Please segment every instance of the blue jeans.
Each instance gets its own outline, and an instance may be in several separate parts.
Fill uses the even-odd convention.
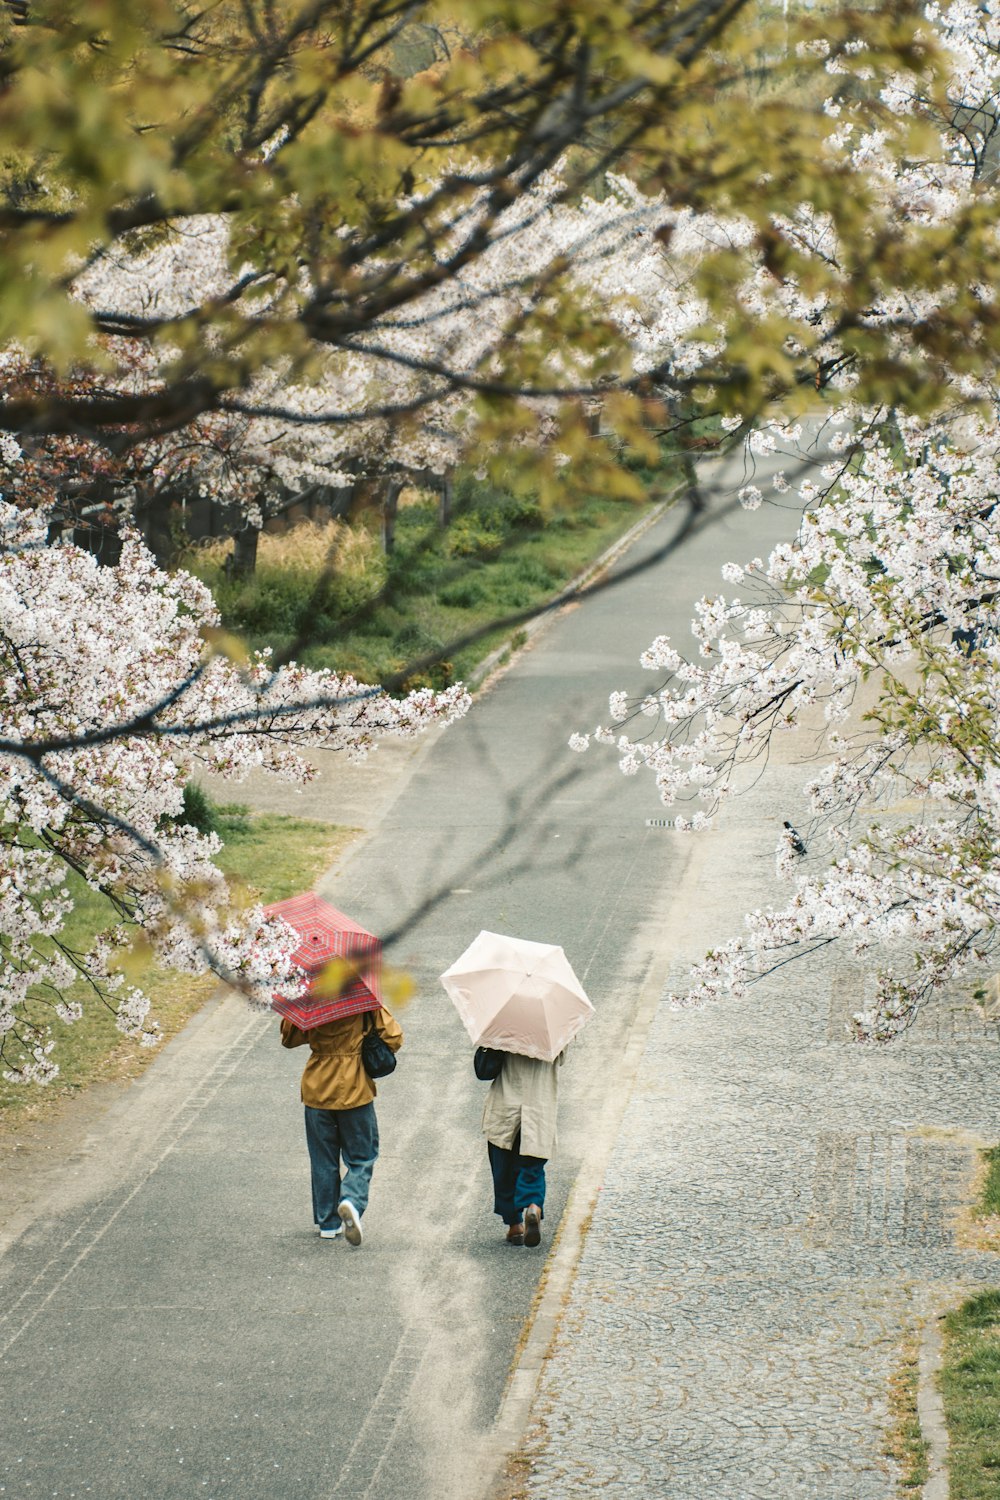
[[[495,1198],[494,1211],[507,1226],[522,1222],[524,1208],[535,1203],[541,1211],[544,1207],[546,1160],[520,1154],[520,1134],[517,1135],[510,1150],[498,1146],[488,1140],[488,1151],[494,1186]]]
[[[305,1105],[305,1125],[311,1168],[314,1221],[321,1229],[337,1227],[340,1222],[337,1210],[341,1198],[349,1200],[361,1216],[367,1207],[371,1176],[379,1151],[379,1135],[374,1103],[370,1102],[357,1108],[345,1110],[319,1109]],[[341,1161],[344,1169],[341,1181]]]

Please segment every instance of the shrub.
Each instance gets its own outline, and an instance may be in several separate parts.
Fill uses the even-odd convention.
[[[473,609],[484,603],[488,597],[488,591],[484,580],[476,576],[461,579],[441,590],[439,596],[441,603],[447,607],[463,609]]]
[[[254,577],[244,580],[225,579],[216,587],[216,599],[226,623],[242,631],[265,634],[275,632],[296,633],[305,600],[315,580],[306,581],[294,574],[260,570]]]
[[[475,516],[480,523],[490,528],[505,531],[515,529],[540,527],[546,519],[539,501],[533,495],[507,492],[465,472],[456,482],[454,490],[455,507],[460,517]]]
[[[512,529],[535,529],[545,524],[546,518],[539,502],[535,497],[524,495],[498,495],[483,512],[488,515],[501,517],[505,525]]]
[[[513,578],[520,582],[538,590],[547,591],[556,588],[557,581],[543,562],[538,558],[530,556],[522,556],[512,561],[510,572]]]
[[[188,782],[183,788],[183,808],[181,814],[175,819],[177,823],[190,825],[203,835],[219,832],[220,808],[203,788],[195,782]]]
[[[349,615],[373,598],[385,582],[386,566],[376,538],[362,529],[354,529],[337,520],[300,523],[282,534],[261,533],[255,574],[244,579],[227,576],[224,565],[232,547],[228,539],[213,539],[192,549],[184,562],[212,588],[226,625],[253,634],[296,633],[307,607],[328,617],[329,623]],[[335,571],[325,584],[317,606],[314,593],[331,558]]]
[[[445,550],[450,557],[483,557],[495,555],[503,548],[504,532],[498,527],[485,524],[476,516],[467,515],[459,518],[448,531]]]

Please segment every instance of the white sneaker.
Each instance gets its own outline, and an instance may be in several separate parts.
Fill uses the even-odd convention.
[[[344,1226],[341,1224],[337,1226],[326,1228],[319,1228],[319,1238],[332,1239],[342,1236],[344,1232]]]
[[[354,1205],[348,1200],[341,1200],[337,1210],[341,1219],[347,1242],[353,1246],[359,1246],[362,1242],[362,1231],[360,1217]]]

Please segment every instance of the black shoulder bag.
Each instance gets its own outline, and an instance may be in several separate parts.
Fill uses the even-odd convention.
[[[474,1055],[474,1070],[477,1078],[483,1081],[493,1081],[501,1074],[506,1053],[502,1050],[485,1047],[478,1047]]]
[[[390,1075],[396,1068],[396,1055],[379,1033],[375,1025],[373,1012],[369,1011],[365,1013],[364,1029],[361,1050],[361,1056],[364,1069],[369,1078],[375,1079]]]

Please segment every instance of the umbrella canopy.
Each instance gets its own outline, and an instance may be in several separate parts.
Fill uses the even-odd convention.
[[[482,931],[456,962],[441,977],[442,984],[455,1005],[473,1043],[552,1062],[592,1016],[593,1009],[561,947]]]
[[[295,1000],[275,995],[271,1007],[304,1030],[310,1030],[328,1021],[382,1007],[380,986],[382,942],[313,891],[265,906],[266,915],[283,917],[303,938],[292,959],[312,980],[307,990]]]

